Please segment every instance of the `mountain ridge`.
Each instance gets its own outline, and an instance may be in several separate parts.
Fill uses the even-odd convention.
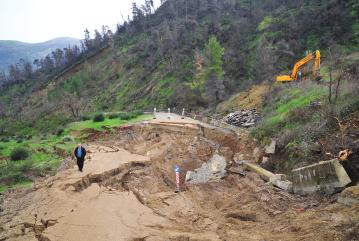
[[[14,40],[0,40],[0,72],[2,71],[7,72],[9,65],[17,63],[21,58],[25,59],[34,60],[34,59],[44,57],[45,55],[58,48],[63,48],[69,46],[67,45],[72,45],[79,44],[80,40],[75,38],[67,37],[60,37],[52,39],[43,42],[35,43],[30,43]]]

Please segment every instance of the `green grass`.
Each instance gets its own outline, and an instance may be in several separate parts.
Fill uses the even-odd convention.
[[[95,122],[91,120],[76,122],[69,124],[68,129],[71,130],[80,131],[86,129],[92,129],[99,130],[99,131],[103,130],[103,127],[117,127],[126,124],[138,122],[152,119],[152,115],[141,115],[127,121],[117,118],[115,119],[110,119],[106,118],[103,122]]]
[[[26,181],[19,182],[15,184],[11,185],[4,185],[0,184],[0,193],[4,193],[5,192],[9,189],[18,188],[31,188],[33,184],[33,182],[29,180],[24,180]]]
[[[17,140],[12,139],[8,142],[0,142],[0,157],[5,160],[0,161],[0,193],[15,187],[27,187],[31,183],[33,178],[37,176],[42,176],[54,173],[57,169],[60,163],[63,158],[59,156],[55,153],[54,146],[57,146],[65,150],[69,153],[76,144],[75,142],[62,143],[62,136],[49,135],[44,139],[38,136],[35,137],[29,140],[25,140],[21,143],[17,143]],[[17,148],[22,147],[28,150],[29,156],[26,160],[14,161],[10,161],[9,157],[13,149]]]
[[[276,100],[274,103],[270,103],[265,109],[264,111],[266,114],[261,125],[254,129],[252,134],[257,138],[262,139],[268,136],[272,136],[277,134],[286,129],[293,129],[303,124],[306,120],[300,116],[293,116],[293,111],[300,110],[308,107],[312,101],[317,100],[323,100],[327,93],[327,89],[322,86],[316,85],[312,85],[308,87],[296,87],[286,88],[277,93],[277,96],[281,96],[281,98]],[[314,119],[317,117],[314,115],[309,118]]]
[[[133,123],[152,119],[152,115],[138,115],[138,116],[129,120],[121,120],[120,118],[110,119],[106,118],[103,122],[95,122],[91,120],[70,123],[60,136],[55,135],[35,136],[28,140],[24,140],[19,144],[16,139],[11,139],[7,142],[0,142],[0,158],[3,159],[0,163],[0,193],[12,188],[21,187],[29,187],[32,183],[32,179],[38,176],[42,176],[55,173],[63,157],[59,156],[55,151],[55,147],[60,148],[68,154],[70,154],[75,146],[77,141],[75,137],[73,141],[65,142],[62,139],[74,130],[79,131],[86,129],[90,129],[101,130],[105,127],[115,127],[130,123]],[[29,156],[26,160],[10,161],[10,155],[12,150],[20,147],[24,148],[29,151]]]

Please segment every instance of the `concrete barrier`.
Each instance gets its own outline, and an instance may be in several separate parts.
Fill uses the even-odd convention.
[[[328,194],[332,194],[338,190],[344,188],[347,184],[352,183],[348,175],[343,167],[338,160],[334,159],[329,161],[324,161],[315,164],[292,170],[293,192],[299,194],[310,194],[316,192],[320,192]]]

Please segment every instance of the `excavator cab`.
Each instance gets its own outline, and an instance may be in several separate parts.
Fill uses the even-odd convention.
[[[285,75],[277,76],[276,81],[279,82],[287,82],[294,81],[298,79],[298,73],[301,67],[309,62],[309,61],[314,60],[313,73],[315,80],[319,80],[321,79],[320,74],[320,52],[321,51],[317,50],[314,52],[309,54],[297,62],[295,64],[290,75]]]

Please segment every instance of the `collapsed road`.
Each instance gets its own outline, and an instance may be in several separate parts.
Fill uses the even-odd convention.
[[[239,135],[232,131],[208,125],[189,119],[182,119],[174,114],[169,117],[161,112],[155,120],[129,126],[120,127],[107,132],[95,132],[90,134],[85,144],[90,153],[82,174],[74,167],[63,170],[54,176],[35,184],[33,188],[25,191],[9,193],[2,204],[0,235],[0,240],[69,240],[140,240],[153,241],[170,240],[174,241],[237,240],[355,240],[359,237],[359,205],[356,201],[359,193],[357,186],[351,187],[342,194],[301,196],[293,194],[269,184],[255,172],[245,170],[234,160],[236,155],[248,160],[254,160],[257,145],[243,132]],[[181,193],[175,193],[176,186],[174,169],[175,164],[181,166],[180,179]]]

